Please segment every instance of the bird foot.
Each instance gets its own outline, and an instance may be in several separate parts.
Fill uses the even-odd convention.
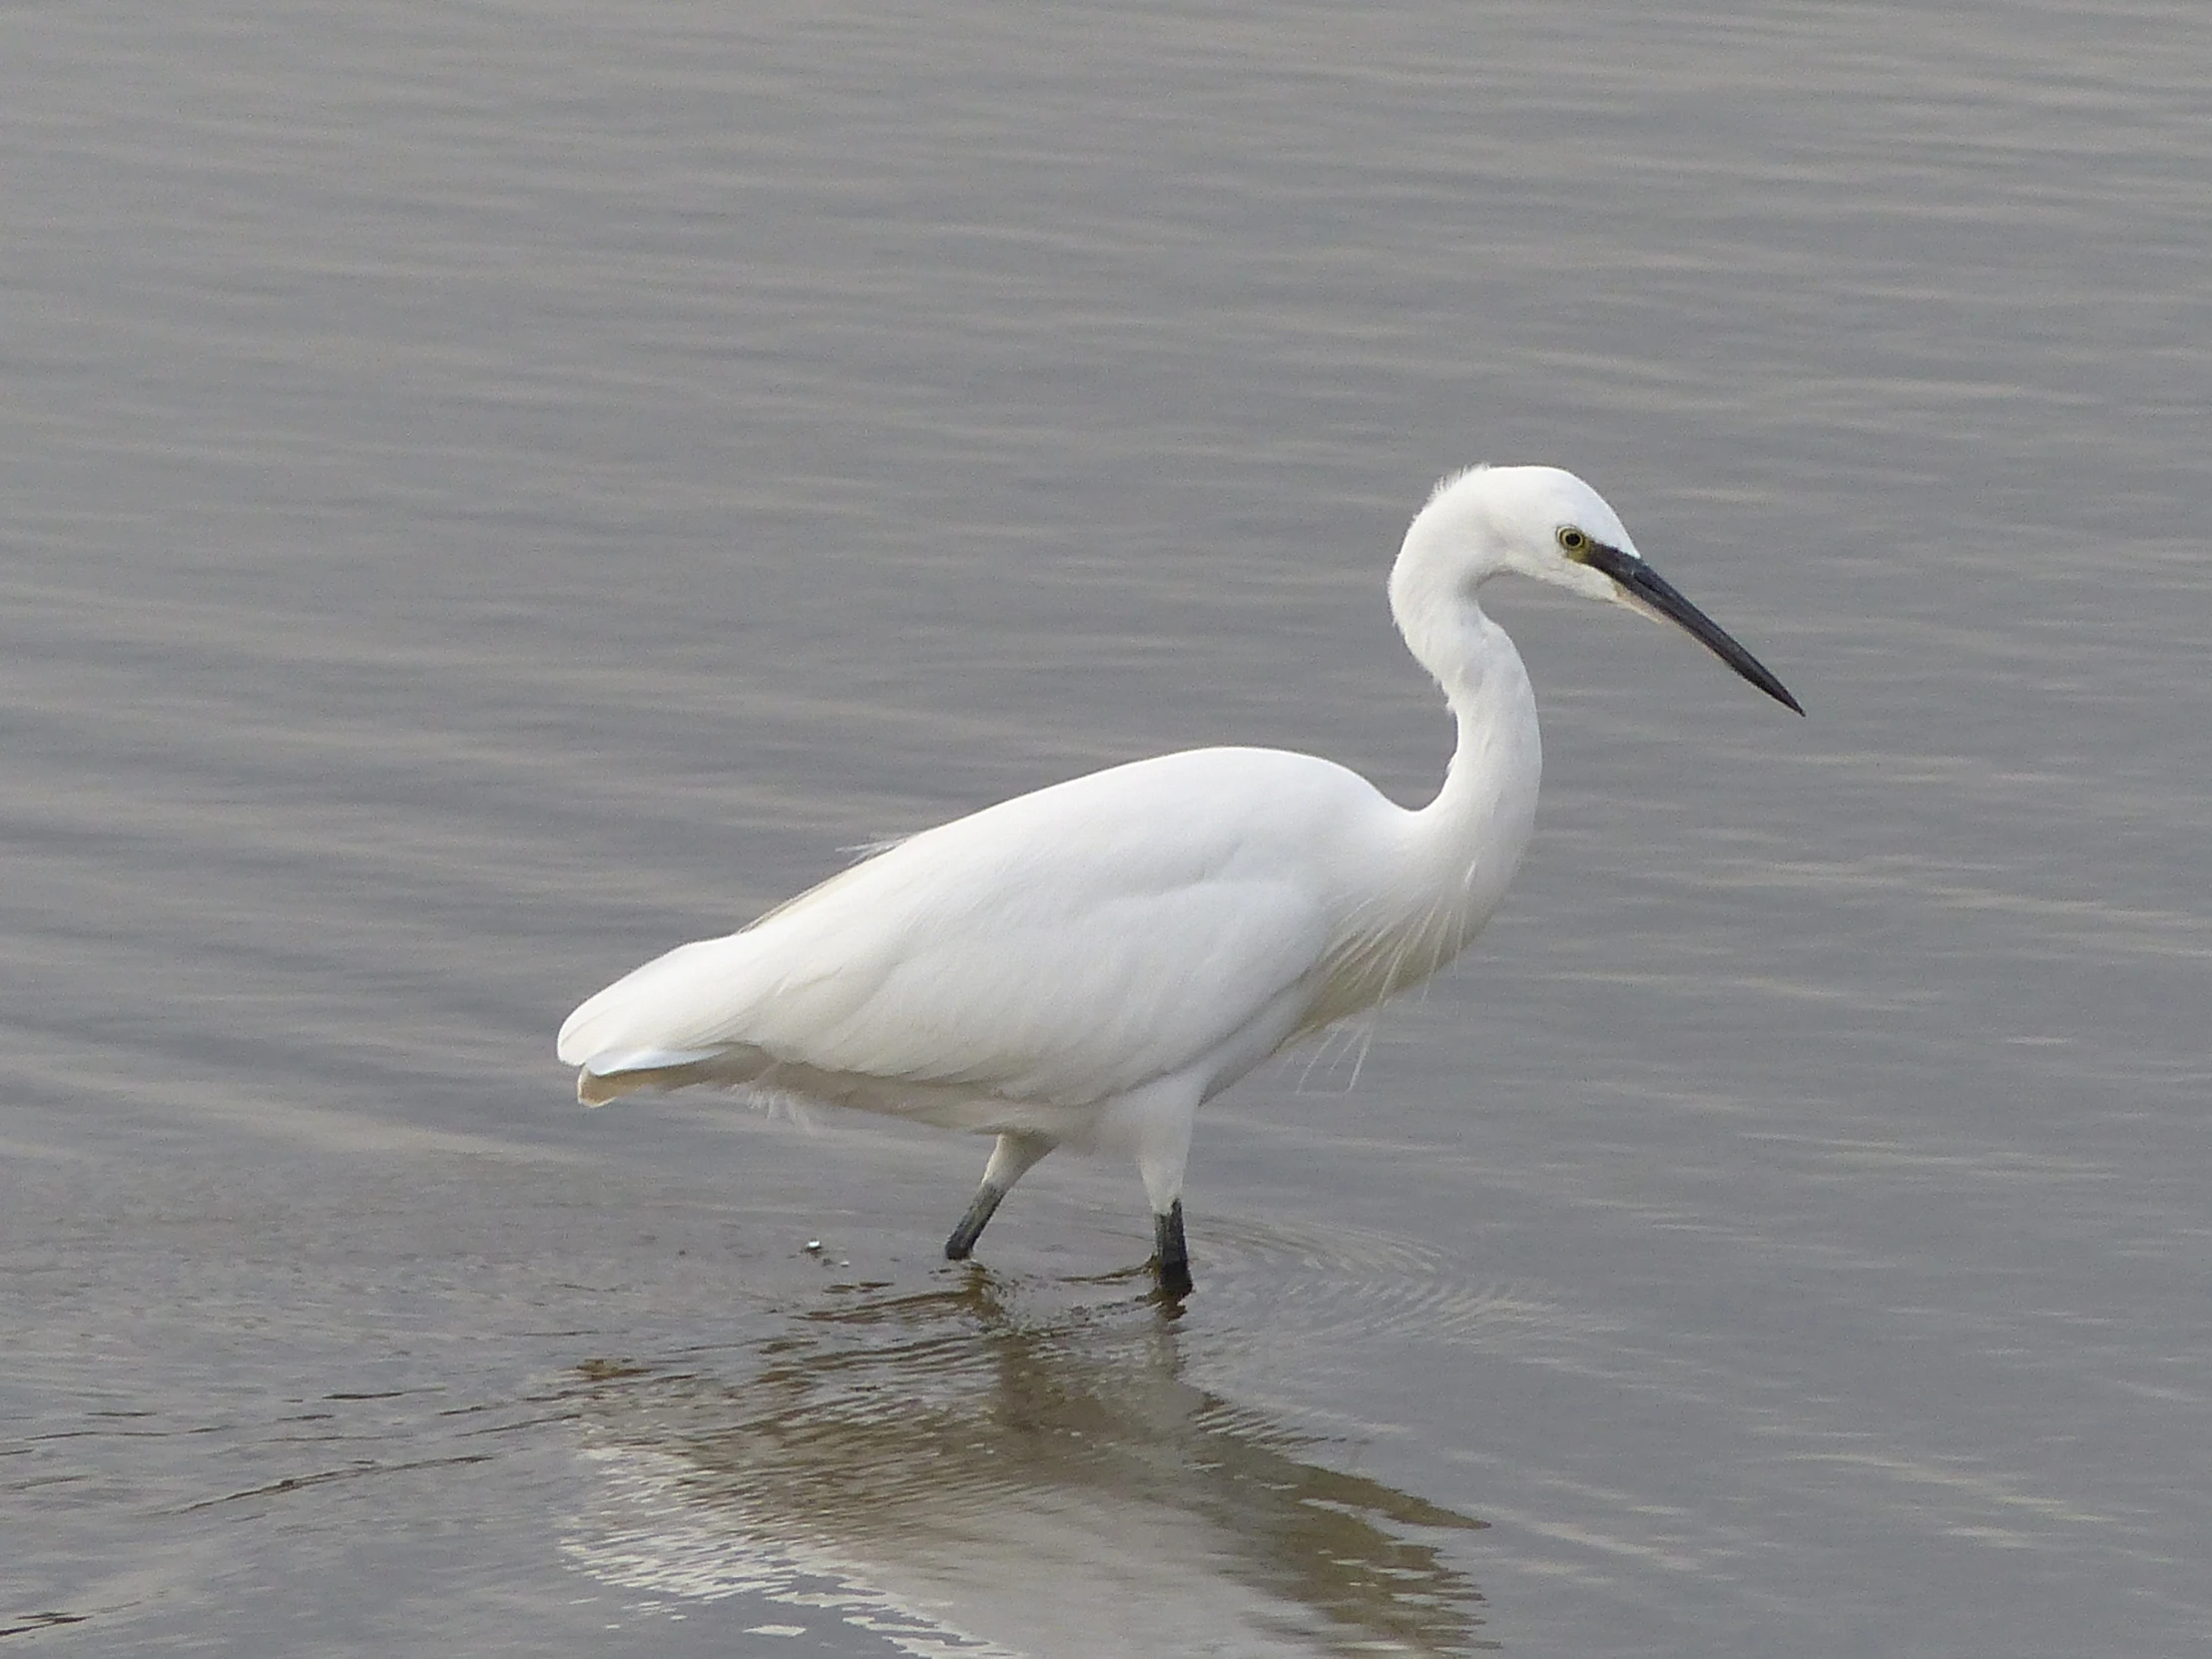
[[[1190,1270],[1181,1203],[1177,1200],[1166,1215],[1155,1215],[1156,1251],[1153,1265],[1160,1290],[1169,1298],[1180,1299],[1191,1294],[1194,1286]]]
[[[1004,1189],[986,1184],[981,1188],[946,1242],[944,1251],[947,1261],[967,1260],[976,1241],[993,1215],[1004,1195]]]

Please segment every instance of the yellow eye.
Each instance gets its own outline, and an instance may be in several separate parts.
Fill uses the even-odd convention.
[[[1579,527],[1570,524],[1560,526],[1555,534],[1560,549],[1571,556],[1578,555],[1586,551],[1591,543],[1588,537]]]

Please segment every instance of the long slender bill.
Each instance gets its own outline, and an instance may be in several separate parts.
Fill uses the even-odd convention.
[[[1780,681],[1743,647],[1642,560],[1599,542],[1591,546],[1584,561],[1612,578],[1641,606],[1680,625],[1747,681],[1802,716],[1805,710]]]

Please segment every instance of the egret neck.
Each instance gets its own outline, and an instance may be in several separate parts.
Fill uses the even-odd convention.
[[[1441,686],[1457,726],[1456,745],[1441,788],[1430,804],[1411,816],[1413,838],[1432,904],[1440,899],[1438,921],[1447,961],[1497,905],[1531,836],[1541,769],[1541,749],[1535,700],[1525,667],[1509,636],[1480,609],[1476,588],[1506,566],[1502,557],[1468,561],[1467,547],[1493,545],[1463,494],[1446,488],[1412,523],[1392,570],[1388,589],[1393,616],[1410,652]]]

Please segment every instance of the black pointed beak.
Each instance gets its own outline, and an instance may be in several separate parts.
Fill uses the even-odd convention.
[[[1747,681],[1802,716],[1805,711],[1783,684],[1742,646],[1639,558],[1594,540],[1580,556],[1582,561],[1615,580],[1638,605],[1680,625]]]

